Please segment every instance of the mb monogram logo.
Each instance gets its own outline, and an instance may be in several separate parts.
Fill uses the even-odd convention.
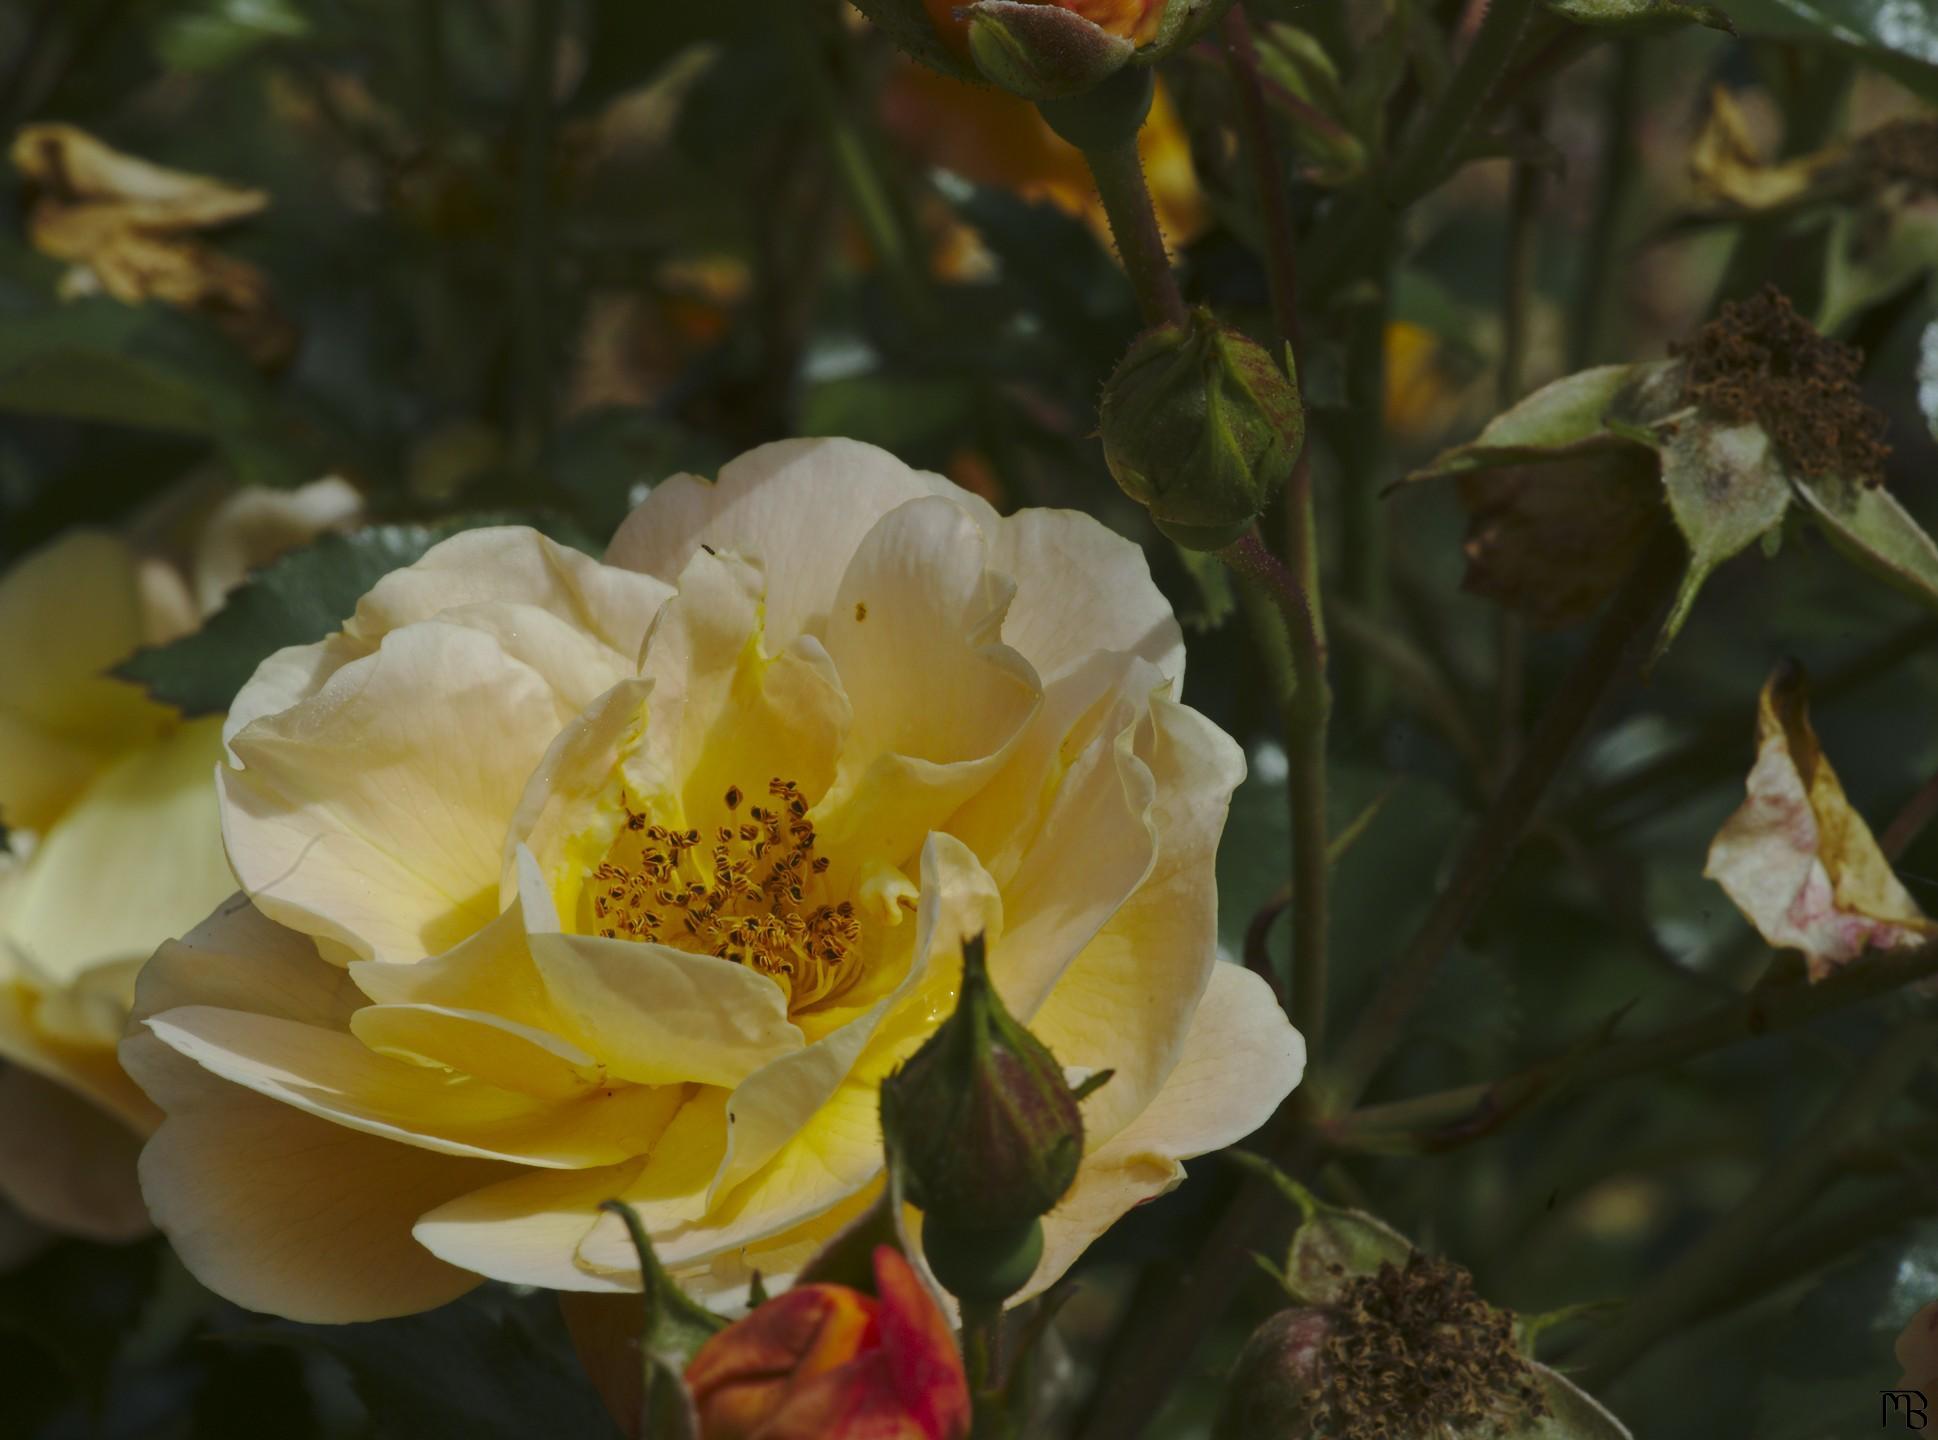
[[[1891,1427],[1894,1418],[1898,1419],[1905,1430],[1924,1431],[1928,1424],[1928,1408],[1926,1398],[1922,1391],[1914,1389],[1892,1389],[1880,1391],[1881,1407],[1880,1426]]]

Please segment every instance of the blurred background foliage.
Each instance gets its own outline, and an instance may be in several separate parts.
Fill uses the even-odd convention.
[[[475,517],[520,516],[593,551],[650,482],[784,434],[841,434],[875,442],[1009,506],[1076,505],[1140,540],[1190,630],[1189,699],[1242,739],[1252,759],[1220,860],[1223,944],[1234,954],[1285,878],[1284,762],[1274,712],[1223,574],[1161,541],[1109,481],[1092,433],[1100,383],[1138,326],[1078,160],[1021,104],[917,72],[843,6],[806,0],[10,0],[0,7],[0,120],[74,125],[124,153],[266,195],[257,212],[184,239],[193,273],[240,280],[186,304],[125,303],[49,242],[49,188],[14,169],[0,185],[0,564],[77,524],[134,524],[181,483],[297,484],[328,472],[352,478],[382,525],[274,565],[194,644],[140,661],[140,677],[193,710],[221,709],[261,654],[329,627],[375,575]],[[1592,31],[1566,21],[1558,3],[1501,100],[1501,145],[1410,211],[1390,292],[1309,286],[1303,366],[1346,700],[1333,725],[1335,828],[1371,816],[1336,872],[1336,1010],[1347,1015],[1426,909],[1445,862],[1581,638],[1521,632],[1461,589],[1463,516],[1449,486],[1376,499],[1342,489],[1343,472],[1391,482],[1541,382],[1592,362],[1657,357],[1726,299],[1776,281],[1829,332],[1863,347],[1867,396],[1891,417],[1890,488],[1929,528],[1938,527],[1938,184],[1866,184],[1755,211],[1728,198],[1743,175],[1938,104],[1938,18],[1917,0],[1733,0],[1736,36],[1694,26]],[[1701,869],[1708,838],[1741,799],[1757,686],[1785,655],[1816,676],[1816,723],[1855,803],[1880,829],[1938,766],[1938,621],[1796,533],[1723,569],[1668,659],[1616,703],[1460,947],[1375,1100],[1456,1087],[1708,1010],[1774,963]],[[0,1291],[0,1435],[605,1436],[548,1298],[492,1287],[433,1316],[337,1331],[261,1322],[211,1300],[155,1241],[121,1248],[25,1242]],[[1321,1186],[1470,1267],[1491,1299],[1530,1313],[1626,1295],[1743,1194],[1781,1140],[1882,1032],[1877,1011],[1858,1009],[1656,1074],[1607,1082],[1494,1135],[1424,1155],[1338,1162]],[[1938,1293],[1938,1086],[1925,1084],[1920,1125],[1839,1158],[1833,1184],[1713,1315],[1657,1349],[1607,1395],[1638,1436],[1804,1440],[1869,1432],[1903,1320]],[[1250,0],[1302,223],[1334,203],[1475,15],[1451,0]],[[1266,330],[1258,232],[1221,55],[1204,47],[1169,61],[1145,156],[1189,297]],[[1124,1316],[1192,1251],[1235,1179],[1207,1160],[1179,1192],[1129,1218],[1086,1258],[1043,1376],[1055,1414],[1074,1415]],[[1221,1369],[1276,1297],[1263,1275],[1197,1354],[1157,1433],[1206,1434]],[[1938,909],[1938,828],[1899,857],[1912,894]],[[1717,152],[1716,89],[1737,111],[1743,145]],[[1374,523],[1384,556],[1372,571],[1333,558],[1364,552]]]

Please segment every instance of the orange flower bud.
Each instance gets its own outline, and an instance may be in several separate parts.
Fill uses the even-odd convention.
[[[751,1314],[712,1338],[696,1353],[686,1372],[706,1440],[960,1440],[968,1434],[971,1412],[966,1380],[949,1324],[922,1281],[898,1252],[884,1245],[873,1253],[878,1300],[842,1285],[803,1285],[756,1308]]]

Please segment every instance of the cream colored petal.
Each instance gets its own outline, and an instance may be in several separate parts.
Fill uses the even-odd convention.
[[[438,956],[407,962],[358,961],[348,967],[350,977],[368,999],[384,1005],[421,1005],[489,1013],[507,1021],[560,1035],[567,1025],[553,1003],[531,955],[521,905],[515,896],[510,907],[460,945]]]
[[[1001,879],[1007,932],[990,954],[991,973],[1006,1003],[1022,1017],[1033,1016],[1066,968],[1145,882],[1158,855],[1157,780],[1136,749],[1154,747],[1152,705],[1169,686],[1152,664],[1126,654],[1099,654],[1080,663],[1047,690],[1043,707],[1004,768],[949,824]]]
[[[606,563],[673,580],[703,544],[759,561],[765,571],[768,603],[766,623],[770,643],[778,649],[799,634],[821,634],[843,574],[864,537],[881,517],[907,500],[942,495],[993,529],[995,516],[984,501],[937,475],[913,470],[882,449],[844,439],[797,439],[763,445],[726,464],[713,483],[688,474],[664,479],[621,526],[607,552]]]
[[[26,556],[0,577],[0,674],[9,678],[0,699],[0,816],[13,828],[46,830],[99,767],[123,749],[156,736],[171,723],[173,712],[149,700],[139,687],[107,677],[104,672],[128,656],[144,639],[139,573],[134,554],[120,539],[84,530],[70,534]]]
[[[0,935],[0,945],[16,951],[16,961],[61,987],[94,967],[146,958],[160,943],[187,931],[235,889],[223,851],[212,775],[222,752],[219,718],[183,723],[167,737],[124,753],[82,792],[24,865]]]
[[[311,1114],[363,1132],[442,1153],[553,1168],[581,1168],[618,1163],[639,1153],[641,1138],[656,1135],[669,1118],[678,1096],[641,1086],[618,1086],[563,1103],[549,1103],[472,1079],[456,1077],[375,1054],[348,1034],[279,1018],[205,1006],[187,1006],[150,1017],[144,1023],[153,1037],[214,1075]]]
[[[347,1032],[365,997],[345,971],[320,959],[311,940],[269,920],[237,898],[179,944],[164,946],[143,970],[121,1062],[146,1092],[171,1112],[208,1089],[205,1071],[351,1128],[449,1153],[508,1158],[540,1166],[580,1166],[615,1163],[636,1155],[665,1124],[679,1097],[627,1086],[593,1091],[566,1103],[550,1103],[373,1054]]]
[[[1269,986],[1256,974],[1234,964],[1217,964],[1194,1015],[1177,1063],[1143,1112],[1085,1159],[1075,1186],[1045,1219],[1045,1255],[1019,1301],[1044,1290],[1064,1273],[1082,1251],[1130,1209],[1173,1188],[1185,1175],[1179,1161],[1235,1144],[1263,1124],[1303,1078],[1305,1043],[1283,1014]],[[1102,1092],[1085,1101],[1086,1116]]]
[[[509,1091],[547,1101],[573,1101],[603,1083],[605,1071],[599,1061],[576,1046],[549,1033],[484,1012],[409,1004],[365,1006],[350,1017],[350,1033],[376,1054],[459,1076],[468,1076]]]
[[[346,663],[372,653],[375,647],[337,634],[317,643],[281,648],[263,659],[231,704],[222,729],[225,746],[253,721],[285,711],[312,695]],[[231,750],[228,755],[232,763],[239,764]]]
[[[158,1123],[161,1114],[119,1065],[114,1045],[64,1043],[41,1027],[45,1003],[17,983],[0,983],[0,1058],[78,1094],[94,1106],[119,1118],[129,1129],[145,1133]]]
[[[833,780],[837,753],[852,720],[851,708],[827,653],[810,638],[770,654],[763,625],[763,578],[759,569],[743,558],[700,551],[681,572],[678,596],[665,607],[646,644],[639,671],[652,686],[642,758],[649,772],[675,783],[688,825],[710,827],[727,819],[721,798],[729,785],[740,785],[758,796],[770,775],[796,780],[810,798],[819,796]]]
[[[529,667],[513,661],[487,634],[429,621],[392,631],[376,654],[353,661],[332,675],[315,695],[282,713],[256,720],[230,742],[245,768],[221,772],[223,833],[238,878],[257,906],[280,922],[342,946],[361,959],[409,960],[448,949],[497,917],[501,844],[527,778],[557,731],[552,689]]]
[[[777,1294],[791,1287],[807,1264],[874,1203],[882,1184],[878,1178],[835,1206],[781,1232],[720,1251],[698,1264],[673,1269],[673,1277],[685,1292],[721,1314],[738,1315],[750,1308],[752,1280],[757,1273],[768,1294]]]
[[[209,1288],[246,1308],[317,1324],[373,1320],[434,1308],[475,1287],[480,1277],[437,1259],[411,1237],[416,1218],[455,1197],[515,1173],[513,1167],[394,1143],[332,1123],[209,1076],[196,1096],[185,1096],[140,1156],[140,1178],[151,1214],[187,1267]]]
[[[1037,710],[1042,695],[1028,662],[997,639],[1011,591],[1007,580],[984,569],[982,535],[966,512],[939,498],[911,501],[890,513],[867,534],[842,580],[824,642],[854,711],[834,790],[812,814],[835,866],[830,875],[837,890],[847,890],[878,866],[904,867],[924,837],[998,772]]]
[[[533,956],[556,1006],[613,1077],[648,1085],[694,1082],[729,1086],[803,1044],[800,1029],[788,1021],[785,993],[771,979],[732,961],[660,945],[591,936],[534,933],[531,937]]]
[[[1152,730],[1139,740],[1138,751],[1156,781],[1157,797],[1151,809],[1160,852],[1147,879],[1057,980],[1047,999],[1029,1020],[1033,1031],[1066,1066],[1115,1070],[1114,1078],[1085,1104],[1086,1125],[1099,1141],[1112,1136],[1145,1108],[1177,1061],[1193,1011],[1216,963],[1216,888],[1213,864],[1231,792],[1245,773],[1242,754],[1231,739],[1195,711],[1161,698],[1151,701]]]
[[[581,1172],[547,1172],[518,1177],[463,1197],[425,1216],[416,1230],[420,1242],[444,1259],[509,1282],[539,1284],[562,1290],[637,1290],[638,1274],[624,1226],[598,1209],[603,1200],[621,1198],[633,1207],[650,1233],[659,1234],[690,1220],[704,1209],[706,1189],[724,1144],[726,1091],[703,1087],[688,1099],[643,1157],[625,1165]],[[600,1222],[614,1227],[620,1264],[608,1270],[580,1263],[579,1249]]]
[[[670,575],[658,580],[599,562],[526,527],[487,527],[459,533],[431,548],[414,564],[385,576],[362,600],[346,631],[369,644],[390,632],[448,611],[477,605],[508,604],[539,609],[569,624],[631,663],[660,606],[671,596]]]
[[[422,1216],[414,1228],[415,1238],[426,1250],[449,1263],[506,1283],[532,1285],[560,1291],[637,1291],[638,1279],[592,1271],[576,1263],[578,1247],[600,1215],[600,1203],[621,1196],[645,1163],[643,1159],[611,1167],[580,1171],[545,1171],[516,1176],[456,1198]]]
[[[225,498],[210,515],[197,539],[192,570],[197,606],[203,614],[213,613],[252,570],[330,530],[344,529],[355,523],[362,513],[362,495],[346,481],[331,476],[286,492],[259,486],[246,487]]]
[[[25,1215],[54,1230],[112,1243],[139,1238],[151,1229],[136,1179],[136,1161],[142,1138],[133,1129],[64,1086],[25,1069],[0,1069],[0,1193]]]
[[[1047,683],[1098,650],[1134,653],[1174,682],[1174,696],[1183,682],[1185,655],[1181,629],[1169,605],[1153,581],[1142,549],[1087,514],[1070,510],[1029,508],[1003,519],[991,535],[988,565],[1015,580],[1017,589],[1003,626],[1003,640],[1025,656]]]
[[[605,688],[633,667],[641,640],[671,590],[664,582],[604,565],[525,527],[489,527],[460,533],[438,544],[409,566],[384,576],[362,600],[344,630],[324,641],[277,652],[265,661],[231,707],[230,739],[251,720],[283,711],[315,693],[343,664],[372,652],[391,631],[432,618],[491,632],[510,653],[546,673],[568,708]],[[573,633],[567,653],[555,656],[562,625]]]

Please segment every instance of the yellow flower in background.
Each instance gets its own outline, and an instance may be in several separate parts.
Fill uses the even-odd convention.
[[[1215,958],[1214,852],[1243,759],[1231,739],[1176,698],[1184,662],[1179,628],[1136,547],[1077,512],[1029,510],[1004,519],[973,495],[862,444],[828,439],[767,445],[703,479],[667,479],[626,521],[601,564],[516,527],[462,533],[377,584],[339,634],[269,659],[236,700],[219,790],[228,851],[245,894],[147,965],[122,1059],[168,1117],[142,1156],[143,1188],[157,1221],[202,1281],[249,1308],[330,1322],[434,1307],[488,1277],[567,1290],[632,1291],[641,1280],[626,1230],[598,1204],[626,1199],[682,1283],[722,1307],[739,1303],[753,1270],[779,1285],[880,1187],[879,1084],[952,1009],[963,938],[981,931],[1002,998],[1074,1072],[1115,1071],[1084,1107],[1089,1150],[1074,1189],[1050,1216],[1038,1290],[1123,1212],[1177,1184],[1183,1159],[1233,1142],[1263,1122],[1299,1079],[1304,1048],[1261,979]]]
[[[28,555],[0,578],[0,816],[9,828],[9,853],[0,856],[0,1061],[0,1144],[0,1193],[45,1227],[101,1238],[122,1239],[148,1229],[134,1174],[135,1151],[158,1117],[115,1058],[140,965],[162,940],[195,924],[234,887],[222,851],[211,773],[221,754],[221,717],[189,720],[105,672],[142,644],[160,643],[192,630],[254,563],[355,516],[360,503],[349,485],[330,479],[291,493],[241,491],[191,519],[188,549],[171,560],[153,533],[136,542],[97,530],[71,533]]]

